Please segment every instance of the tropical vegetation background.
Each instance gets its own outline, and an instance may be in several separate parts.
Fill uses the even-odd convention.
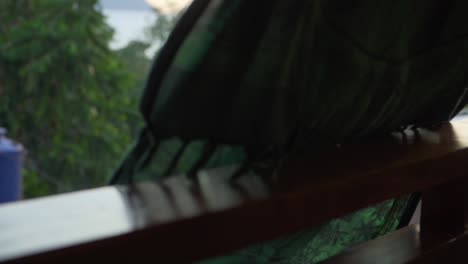
[[[114,42],[115,29],[110,26],[103,7],[109,1],[87,0],[1,0],[0,6],[0,126],[9,129],[9,136],[22,143],[27,150],[23,172],[24,184],[24,197],[28,198],[104,185],[129,147],[142,122],[138,110],[139,99],[152,58],[169,33],[177,18],[177,14],[166,14],[153,10],[153,18],[140,37],[117,47]]]

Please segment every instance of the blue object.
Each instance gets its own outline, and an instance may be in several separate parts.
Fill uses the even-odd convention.
[[[22,187],[22,180],[21,173],[22,161],[22,157],[23,149],[21,145],[14,142],[6,137],[6,129],[0,127],[0,203],[15,201],[21,199]]]

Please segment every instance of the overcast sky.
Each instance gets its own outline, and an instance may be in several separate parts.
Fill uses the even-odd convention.
[[[108,9],[127,10],[149,10],[150,8],[148,4],[143,0],[101,0],[101,3],[104,9]]]

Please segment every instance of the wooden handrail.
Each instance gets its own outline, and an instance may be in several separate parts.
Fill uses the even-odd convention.
[[[0,207],[0,262],[11,263],[50,263],[54,262],[81,263],[88,261],[119,261],[150,258],[163,263],[174,263],[189,262],[228,253],[246,246],[318,225],[326,221],[391,198],[436,187],[444,183],[463,179],[468,173],[468,124],[461,122],[441,126],[437,131],[421,130],[418,136],[409,131],[406,135],[396,134],[391,137],[358,142],[331,149],[316,150],[307,154],[298,154],[286,161],[276,177],[268,181],[254,175],[245,175],[234,183],[228,180],[234,167],[220,168],[201,172],[196,183],[180,175],[158,183],[145,183],[129,186],[108,187],[4,205]]]
[[[466,249],[468,246],[468,234],[461,234],[445,241],[440,241],[430,249],[426,249],[422,244],[420,238],[420,229],[419,225],[411,225],[377,239],[362,244],[353,248],[347,250],[341,254],[322,262],[321,264],[346,264],[357,263],[361,264],[380,263],[400,263],[423,264],[431,264],[429,263],[439,264],[448,263],[453,264],[457,263],[462,264],[468,263],[468,256]]]

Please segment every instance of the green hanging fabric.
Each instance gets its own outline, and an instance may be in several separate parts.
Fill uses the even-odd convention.
[[[340,1],[300,0],[195,0],[181,19],[156,59],[142,99],[141,110],[147,124],[132,150],[112,179],[112,183],[126,183],[132,180],[156,179],[179,173],[195,174],[200,169],[241,163],[245,169],[254,168],[256,163],[268,163],[273,171],[285,155],[300,149],[312,150],[318,145],[332,145],[370,136],[399,130],[403,127],[433,125],[450,120],[467,102],[466,88],[468,75],[468,25],[465,21],[468,1],[406,0],[388,1],[378,0]],[[409,198],[390,200],[382,204],[333,221],[320,228],[242,251],[236,256],[218,259],[213,263],[311,263],[338,252],[341,248],[395,229],[407,209]],[[324,234],[326,229],[338,231],[346,228],[347,235],[330,240]],[[362,235],[362,228],[354,227],[358,224],[376,231]]]

